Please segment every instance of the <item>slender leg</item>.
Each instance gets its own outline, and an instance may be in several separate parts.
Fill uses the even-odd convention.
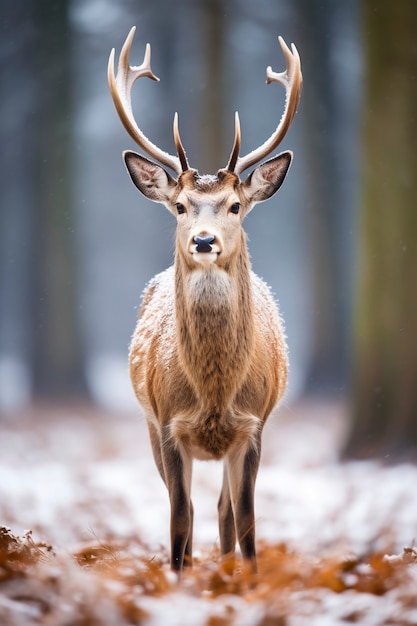
[[[189,533],[188,538],[185,549],[184,560],[184,567],[192,567],[192,549],[193,529],[193,525],[194,511],[192,502],[190,499],[190,518]]]
[[[234,516],[230,496],[229,480],[226,463],[225,462],[223,473],[223,481],[222,488],[218,504],[220,544],[221,552],[222,556],[229,555],[234,555],[236,542],[236,534]]]
[[[191,562],[192,524],[192,507],[190,499],[191,479],[191,457],[187,454],[168,437],[166,437],[162,446],[162,458],[167,487],[169,494],[171,510],[171,522],[170,526],[171,542],[171,568],[179,572],[183,569],[185,553],[188,548],[187,557]]]
[[[237,537],[243,558],[250,563],[255,573],[257,568],[256,559],[255,534],[254,495],[255,483],[260,461],[260,446],[256,446],[251,443],[243,447],[237,448],[229,453],[226,460],[228,470],[231,498],[234,515]]]

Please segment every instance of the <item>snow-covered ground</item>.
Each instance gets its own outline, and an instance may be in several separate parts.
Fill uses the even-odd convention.
[[[16,535],[32,528],[34,538],[52,544],[57,553],[73,554],[88,542],[127,542],[137,537],[151,558],[166,560],[169,526],[169,513],[167,493],[153,462],[145,423],[141,415],[104,415],[90,408],[39,407],[20,419],[0,421],[0,525],[9,526]],[[306,403],[292,408],[282,407],[270,420],[264,432],[263,459],[257,482],[256,508],[258,541],[267,545],[281,544],[309,563],[325,558],[382,553],[396,554],[412,544],[417,534],[417,469],[413,464],[385,465],[375,462],[338,463],[338,454],[345,431],[343,408],[336,404]],[[270,624],[334,626],[352,621],[364,624],[417,624],[417,605],[410,603],[410,594],[403,589],[394,589],[382,595],[345,591],[339,594],[324,588],[301,589],[276,599],[283,621],[263,621]],[[192,625],[211,623],[248,625],[259,624],[266,618],[264,601],[258,595],[249,603],[242,594],[223,596],[216,601],[180,588],[159,598],[149,596],[141,598],[141,608],[149,617],[140,617],[145,624]],[[193,498],[195,513],[195,554],[202,559],[218,544],[217,505],[222,469],[220,462],[195,462],[193,479]],[[13,595],[0,587],[0,624],[31,624],[28,614],[22,621],[12,618],[19,613]],[[97,624],[119,624],[109,604]],[[82,571],[74,577],[84,576],[81,586],[89,585],[92,598],[102,589],[94,590],[87,572]],[[72,623],[67,616],[55,617],[48,624]]]

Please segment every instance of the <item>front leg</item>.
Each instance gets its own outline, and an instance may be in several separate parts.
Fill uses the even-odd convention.
[[[243,559],[251,564],[252,571],[256,572],[257,568],[256,558],[255,535],[254,494],[255,485],[260,459],[260,436],[257,443],[250,441],[235,447],[227,456],[226,461],[230,490],[231,500],[235,523],[236,532]]]
[[[192,547],[192,506],[190,498],[192,461],[191,456],[185,451],[183,447],[170,436],[169,427],[165,430],[162,447],[162,458],[165,478],[169,494],[171,514],[170,523],[171,549],[171,569],[180,572],[183,568],[186,556],[187,565],[191,565],[192,557],[191,551]]]

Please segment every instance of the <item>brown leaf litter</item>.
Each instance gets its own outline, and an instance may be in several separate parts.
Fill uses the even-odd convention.
[[[382,596],[396,587],[401,586],[417,563],[417,550],[413,547],[405,547],[402,554],[390,556],[379,553],[372,553],[359,557],[353,556],[325,557],[318,559],[309,558],[288,550],[285,544],[272,545],[260,542],[258,550],[259,572],[256,576],[238,562],[236,568],[231,560],[221,560],[217,549],[195,560],[193,568],[185,571],[180,582],[169,570],[167,553],[157,557],[149,554],[144,546],[137,541],[123,542],[91,542],[80,545],[66,554],[56,554],[50,545],[34,541],[31,530],[20,536],[14,536],[10,529],[0,526],[0,592],[21,608],[30,606],[36,624],[76,624],[82,626],[91,626],[112,623],[112,619],[128,624],[141,624],[147,619],[148,611],[143,606],[143,598],[162,598],[177,593],[214,602],[221,598],[239,597],[246,603],[271,603],[279,598],[286,600],[293,594],[322,589],[341,595],[346,591]],[[207,626],[224,626],[235,623],[235,610],[227,605],[222,615],[214,613],[208,618]],[[286,624],[285,608],[274,619],[266,613],[259,624]],[[348,621],[357,621],[361,613],[352,609]],[[66,617],[65,602],[71,615],[70,619]],[[65,607],[57,614],[57,605]],[[113,618],[108,617],[111,610],[115,611]]]

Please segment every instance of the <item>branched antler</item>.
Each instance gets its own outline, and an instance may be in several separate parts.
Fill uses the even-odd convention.
[[[151,142],[138,127],[133,114],[131,100],[131,93],[132,87],[136,80],[143,77],[147,77],[158,82],[159,78],[154,75],[151,68],[151,48],[147,43],[143,63],[139,66],[129,66],[129,54],[136,29],[134,26],[130,31],[121,50],[117,73],[115,77],[114,68],[115,49],[111,50],[108,67],[108,78],[111,94],[118,114],[125,128],[134,141],[146,152],[160,163],[172,169],[178,175],[189,169],[189,167],[184,148],[181,141],[178,128],[178,117],[176,112],[173,125],[174,139],[178,156],[169,155]]]
[[[281,36],[278,39],[286,61],[286,71],[279,73],[273,72],[270,66],[266,70],[267,76],[266,83],[277,82],[284,86],[286,90],[286,99],[284,112],[280,121],[276,129],[270,137],[260,146],[243,157],[239,157],[241,138],[239,116],[236,112],[235,121],[235,138],[233,148],[228,162],[227,169],[234,172],[239,175],[248,168],[261,160],[271,153],[281,142],[285,136],[290,126],[295,115],[301,94],[302,82],[302,77],[299,53],[293,43],[290,50]]]

